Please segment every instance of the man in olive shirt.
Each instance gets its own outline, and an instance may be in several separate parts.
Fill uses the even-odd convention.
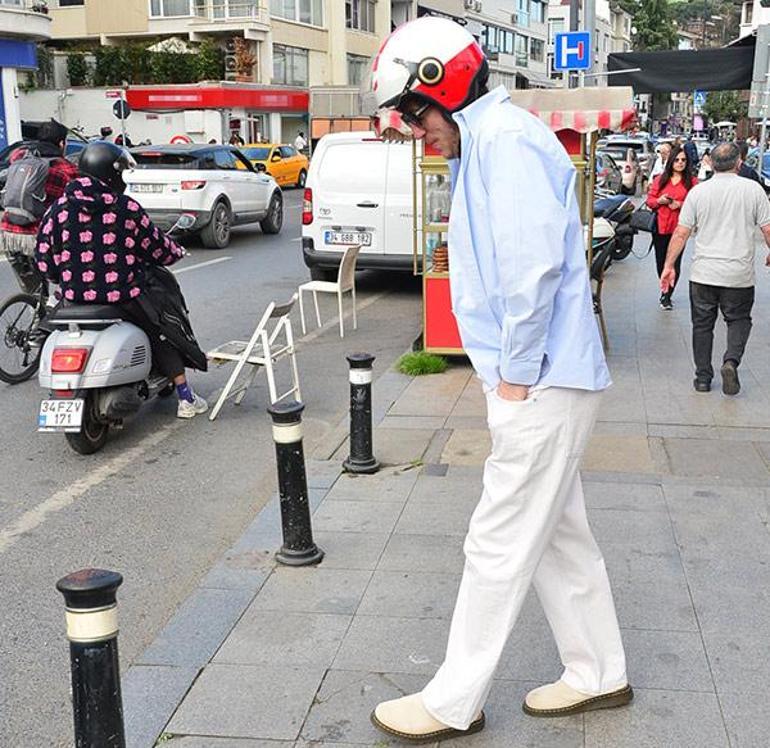
[[[696,368],[694,386],[697,392],[707,392],[711,390],[713,333],[718,311],[722,311],[727,327],[727,345],[721,369],[723,393],[733,396],[741,390],[737,372],[751,329],[751,312],[754,300],[756,228],[760,227],[766,243],[770,248],[770,205],[763,189],[757,182],[739,177],[737,173],[741,163],[739,148],[733,142],[716,146],[711,155],[715,173],[713,179],[696,185],[688,194],[680,213],[679,224],[672,237],[661,277],[661,287],[664,292],[673,285],[676,275],[674,265],[692,232],[697,229],[690,278],[691,315],[693,327],[693,352]],[[770,266],[770,253],[764,263]]]

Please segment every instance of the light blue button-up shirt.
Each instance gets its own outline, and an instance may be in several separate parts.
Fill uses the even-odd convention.
[[[466,353],[486,386],[494,387],[502,380],[517,384],[602,390],[611,384],[594,316],[586,266],[583,233],[575,191],[576,172],[572,162],[554,134],[537,118],[513,104],[502,85],[453,115],[461,134],[461,157],[449,161],[452,178],[452,199],[448,236],[452,305]]]

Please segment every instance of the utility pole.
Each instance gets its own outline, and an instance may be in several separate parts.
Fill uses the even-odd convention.
[[[596,50],[600,47],[601,41],[596,31],[596,13],[595,0],[584,0],[584,30],[590,32],[592,49],[590,57],[593,69],[596,56]],[[592,78],[593,82],[598,79]],[[590,85],[596,85],[595,82]]]
[[[569,6],[570,10],[569,31],[579,31],[579,14],[580,0],[571,0]],[[574,71],[568,71],[568,88],[575,88],[577,84],[577,77]]]

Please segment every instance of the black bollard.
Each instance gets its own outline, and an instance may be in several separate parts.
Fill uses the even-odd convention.
[[[373,454],[372,417],[372,395],[371,391],[373,355],[365,353],[355,353],[346,357],[350,365],[350,454],[343,464],[344,469],[351,473],[371,474],[379,471],[379,464]]]
[[[301,414],[305,406],[295,401],[271,404],[267,409],[273,420],[273,434],[276,450],[283,542],[281,549],[276,554],[276,560],[285,565],[298,566],[317,564],[323,559],[324,553],[313,541],[302,438]]]
[[[83,569],[60,579],[55,586],[65,597],[67,634],[70,644],[70,651],[75,739],[75,748],[125,748],[125,742],[119,668],[117,635],[118,631],[116,592],[124,579],[119,573],[100,569]]]

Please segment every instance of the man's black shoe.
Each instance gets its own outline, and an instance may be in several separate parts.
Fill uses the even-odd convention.
[[[697,392],[706,393],[711,392],[711,385],[710,381],[704,380],[700,380],[696,378],[693,382],[694,387]]]
[[[737,372],[737,366],[733,360],[727,360],[721,368],[722,388],[723,393],[727,395],[736,395],[740,390],[740,384]]]

